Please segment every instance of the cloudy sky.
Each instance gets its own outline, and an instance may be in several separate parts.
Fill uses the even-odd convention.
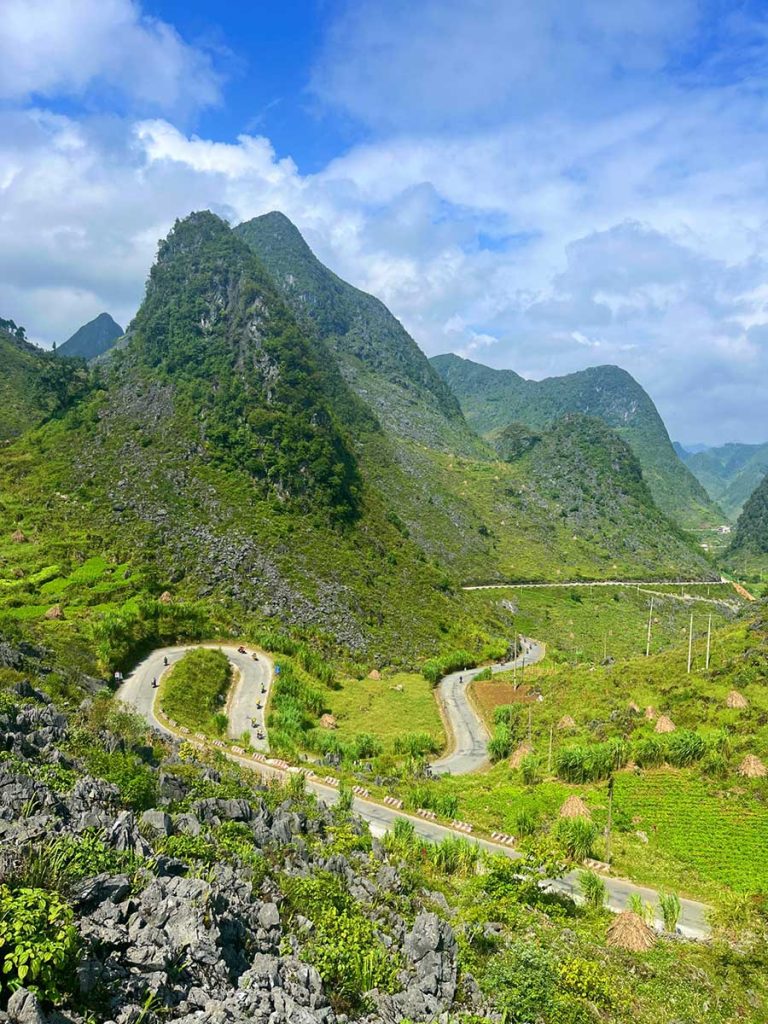
[[[182,0],[2,0],[0,24],[0,316],[12,317],[43,345],[63,340],[84,321],[106,309],[125,325],[138,306],[157,242],[178,216],[207,207],[235,222],[278,207],[295,221],[319,256],[346,279],[382,297],[429,354],[450,351],[536,378],[602,363],[622,364],[650,391],[675,437],[686,442],[768,441],[768,7],[763,0],[355,0],[254,0],[253,4]]]

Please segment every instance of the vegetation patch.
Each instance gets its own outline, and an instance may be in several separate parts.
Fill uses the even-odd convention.
[[[187,653],[172,668],[161,684],[159,698],[161,710],[167,717],[195,732],[199,731],[215,736],[225,736],[228,722],[224,710],[227,696],[232,680],[232,670],[230,661],[222,651],[204,648],[197,648]]]

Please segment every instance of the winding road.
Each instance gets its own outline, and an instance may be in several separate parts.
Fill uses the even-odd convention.
[[[471,681],[485,668],[479,667],[449,674],[441,679],[437,691],[452,747],[446,755],[432,763],[431,767],[434,774],[463,774],[477,770],[485,765],[488,759],[487,745],[489,738],[488,730],[472,704],[467,692]],[[545,652],[544,646],[528,638],[522,638],[523,650],[519,657],[491,667],[492,673],[512,670],[516,666],[524,670],[525,666],[535,664],[543,659]]]
[[[172,647],[156,650],[138,665],[117,691],[117,698],[143,716],[154,729],[176,740],[185,738],[178,729],[173,729],[155,710],[155,701],[159,691],[151,685],[188,651],[198,646],[222,650],[231,661],[238,674],[228,705],[233,738],[240,738],[246,724],[250,730],[250,717],[262,714],[256,710],[256,703],[267,698],[273,676],[273,665],[262,652],[247,651],[244,656],[233,646],[210,643]],[[461,830],[426,820],[359,794],[353,801],[353,810],[368,822],[374,835],[380,836],[392,829],[397,818],[406,818],[412,822],[416,835],[430,842],[438,842],[450,836],[461,836],[484,850],[516,860],[523,856],[512,847],[467,834]],[[443,770],[455,770],[463,765],[478,767],[479,748],[468,740],[473,735],[477,738],[475,723],[481,722],[472,708],[466,716],[468,705],[466,690],[469,681],[481,668],[464,673],[452,673],[458,682],[445,686],[455,703],[456,713],[462,724],[454,726],[457,736],[465,726],[469,733],[467,744],[457,741],[455,751],[442,760]],[[654,907],[659,894],[655,890],[618,878],[602,876],[607,888],[607,906],[614,911],[625,909],[631,896],[636,894]],[[222,747],[220,752],[230,760],[260,774],[265,778],[284,778],[299,768],[285,768],[281,762],[268,760],[262,753],[258,760],[231,747]],[[707,906],[682,898],[678,931],[688,938],[700,939],[708,937]],[[306,779],[307,789],[328,804],[335,804],[339,798],[338,789],[314,776]],[[578,871],[573,871],[562,878],[546,883],[548,888],[579,898]],[[544,653],[542,646],[529,641],[531,647],[523,653],[527,664],[540,660]],[[514,661],[494,667],[495,672],[514,667]],[[201,747],[206,741],[191,739]],[[451,720],[454,714],[447,707],[446,712]],[[252,653],[257,653],[259,660],[254,662]],[[452,768],[444,767],[454,759]],[[483,745],[482,759],[487,755]]]

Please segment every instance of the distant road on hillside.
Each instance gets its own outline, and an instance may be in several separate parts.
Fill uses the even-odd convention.
[[[651,581],[631,580],[569,581],[547,582],[506,582],[482,584],[463,585],[462,590],[469,591],[495,589],[524,589],[576,587],[649,587],[668,586],[701,587],[731,583],[726,578],[722,577],[717,580],[702,581],[676,580],[657,580]]]
[[[485,669],[481,667],[452,673],[442,678],[437,687],[437,694],[449,733],[449,741],[453,743],[449,754],[430,764],[434,774],[465,774],[483,767],[488,759],[488,731],[468,697],[468,688],[473,678]],[[524,637],[525,650],[517,659],[491,666],[491,672],[496,673],[534,664],[542,660],[545,654],[544,645]]]

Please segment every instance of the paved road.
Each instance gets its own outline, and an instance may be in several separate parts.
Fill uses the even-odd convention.
[[[234,739],[240,739],[246,731],[255,750],[268,751],[263,711],[256,706],[260,703],[265,706],[272,677],[272,663],[263,653],[249,650],[243,655],[235,647],[215,644],[203,644],[172,647],[156,650],[140,663],[117,691],[117,698],[130,705],[156,728],[168,732],[156,716],[154,706],[158,691],[152,687],[153,679],[159,680],[186,653],[198,646],[222,650],[232,663],[235,674],[235,683],[226,708],[229,719],[229,736]],[[257,738],[258,726],[262,726],[262,739]],[[253,660],[252,653],[258,653],[258,661]]]
[[[230,701],[232,715],[249,714],[254,692],[259,696],[263,680],[268,691],[272,676],[272,665],[259,654],[259,662],[254,662],[249,654],[240,655],[236,648],[224,645],[207,644],[160,649],[154,652],[139,665],[118,690],[117,697],[138,712],[159,732],[177,739],[181,738],[156,718],[153,705],[158,692],[151,686],[153,678],[159,679],[165,669],[164,657],[171,665],[193,646],[203,646],[221,649],[252,684],[247,686],[238,686]],[[353,810],[369,822],[372,833],[380,836],[391,829],[398,818],[406,818],[413,823],[416,834],[427,841],[438,842],[449,836],[460,836],[488,851],[506,856],[513,860],[521,858],[521,854],[513,848],[485,840],[378,803],[371,799],[354,797]],[[654,906],[658,895],[654,890],[634,884],[626,880],[603,876],[608,890],[607,906],[616,912],[627,907],[630,894],[636,893]],[[706,918],[707,906],[693,901],[681,900],[680,932],[690,938],[705,938],[709,933]],[[258,773],[267,778],[285,778],[288,773],[283,769],[222,748],[221,753],[230,760]],[[334,804],[340,798],[337,789],[317,779],[308,779],[307,788],[327,804]],[[575,870],[563,878],[548,883],[554,890],[578,896],[578,876]]]
[[[642,581],[638,580],[565,581],[554,582],[496,583],[488,584],[466,585],[461,588],[466,591],[497,589],[524,589],[576,587],[638,587],[673,586],[694,587],[726,584],[731,582],[722,576],[719,580],[711,580],[707,581],[667,580]]]
[[[469,699],[468,688],[471,680],[484,669],[479,668],[455,672],[444,677],[438,685],[437,694],[448,726],[449,736],[452,745],[448,754],[432,763],[431,767],[434,774],[463,774],[474,771],[484,766],[488,760],[487,746],[489,738],[488,730]],[[545,653],[543,645],[523,637],[524,650],[518,658],[492,666],[492,672],[496,673],[513,669],[515,665],[522,670],[527,666],[541,661]]]

